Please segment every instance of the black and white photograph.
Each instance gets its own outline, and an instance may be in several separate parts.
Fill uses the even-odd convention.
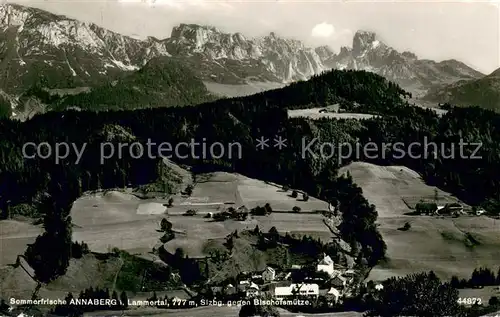
[[[4,0],[0,5],[0,317],[499,317],[500,313],[500,1],[469,0],[441,1],[387,0]]]

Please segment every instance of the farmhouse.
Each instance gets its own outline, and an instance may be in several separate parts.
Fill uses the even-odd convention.
[[[439,210],[439,209],[436,203],[431,203],[421,202],[416,204],[415,209],[418,214],[433,214]]]
[[[259,286],[254,283],[252,283],[247,287],[246,292],[246,296],[249,297],[253,297],[258,295],[259,291]]]
[[[326,297],[331,299],[336,303],[337,303],[341,295],[341,292],[335,288],[333,287],[332,286],[328,292],[327,291]]]
[[[276,272],[273,268],[268,266],[262,274],[262,277],[265,282],[269,282],[275,280],[276,276]]]
[[[438,210],[439,214],[459,214],[464,212],[463,207],[461,204],[457,203],[449,203],[444,206],[444,208]]]
[[[322,271],[325,272],[331,276],[335,275],[334,274],[334,261],[328,256],[324,254],[323,257],[323,259],[319,262],[317,266],[317,270],[318,272]]]
[[[246,291],[246,289],[252,284],[247,280],[243,280],[245,281],[240,281],[238,286],[238,290],[241,291]]]
[[[317,297],[319,294],[319,288],[318,284],[307,284],[304,283],[300,284],[292,284],[289,286],[279,287],[275,287],[274,292],[274,297],[278,299],[282,299],[296,296],[303,297]]]
[[[485,213],[486,212],[485,210],[480,208],[481,209],[477,209],[475,214],[478,216],[479,216]]]

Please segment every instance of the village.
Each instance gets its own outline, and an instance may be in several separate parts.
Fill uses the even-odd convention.
[[[320,296],[324,296],[331,303],[339,303],[345,297],[349,297],[356,286],[354,283],[356,271],[352,269],[348,269],[334,263],[330,256],[323,254],[322,258],[316,265],[315,277],[295,278],[304,266],[294,265],[288,270],[279,272],[276,268],[269,266],[262,272],[258,274],[248,273],[239,281],[238,285],[229,284],[224,286],[215,286],[211,288],[214,295],[223,297],[238,294],[243,295],[243,298],[252,298],[256,297],[271,298],[277,301],[285,301],[300,298],[316,299]],[[378,290],[382,288],[382,285],[377,285]]]

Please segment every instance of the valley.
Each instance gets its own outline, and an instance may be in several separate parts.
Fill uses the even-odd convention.
[[[302,36],[283,37],[266,25],[266,31],[251,37],[229,28],[190,23],[172,24],[169,37],[136,39],[91,23],[9,2],[0,6],[0,314],[5,316],[187,316],[292,317],[429,316],[477,317],[500,311],[500,192],[499,158],[500,119],[494,90],[498,71],[486,75],[449,56],[440,61],[422,58],[404,49],[395,37],[356,27],[336,50]],[[38,145],[69,144],[86,150],[54,160],[54,153],[25,154],[28,142]],[[226,155],[204,145],[237,143],[241,156]],[[214,298],[226,302],[259,299],[239,306],[205,304]],[[356,146],[356,154],[334,153],[334,144]],[[186,150],[164,157],[165,145],[182,145]],[[477,151],[455,147],[463,141],[480,146]],[[103,146],[121,149],[103,158]],[[422,148],[422,143],[435,142],[437,149]],[[376,146],[378,154],[366,153],[368,145]],[[38,299],[59,300],[50,304],[38,303]],[[405,149],[385,145],[398,143],[409,146]],[[28,301],[11,303],[12,298]]]

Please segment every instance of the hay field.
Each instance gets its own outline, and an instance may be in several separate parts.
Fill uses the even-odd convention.
[[[241,231],[254,229],[257,224],[262,232],[268,232],[274,225],[280,233],[290,232],[290,234],[301,235],[308,235],[321,239],[326,242],[331,240],[333,235],[328,228],[323,222],[323,216],[319,214],[303,214],[281,213],[274,213],[267,216],[256,216],[250,217],[245,221],[241,221],[227,220],[223,222],[217,222],[199,217],[193,217],[175,216],[169,217],[169,221],[173,223],[173,229],[178,232],[183,232],[186,234],[177,234],[175,238],[164,245],[167,251],[174,253],[176,248],[182,248],[191,257],[202,257],[209,254],[209,250],[221,246],[225,237],[236,230]]]
[[[220,247],[226,236],[236,230],[240,231],[254,229],[257,224],[262,231],[267,231],[274,226],[280,232],[301,235],[309,235],[329,242],[333,236],[323,221],[323,216],[312,211],[329,209],[327,203],[312,197],[306,203],[300,199],[290,197],[291,190],[286,193],[281,190],[281,186],[249,178],[241,175],[222,172],[216,172],[197,176],[192,196],[168,209],[168,218],[177,234],[175,238],[165,244],[166,251],[175,252],[175,248],[182,248],[191,257],[202,257],[208,255],[208,251],[213,247]],[[294,213],[274,212],[267,216],[251,216],[245,221],[239,221],[227,220],[223,222],[217,222],[202,217],[208,212],[216,212],[231,206],[238,207],[243,205],[250,209],[257,206],[263,206],[269,202],[274,211],[291,211],[295,205],[302,209],[301,213]],[[198,210],[198,215],[189,217],[180,215],[189,208]],[[226,204],[229,202],[236,202],[233,204]]]
[[[427,200],[433,199],[436,189],[438,192],[438,198],[442,199],[443,203],[447,201],[459,201],[448,193],[443,191],[438,188],[426,185],[422,180],[419,174],[412,170],[403,166],[380,166],[368,163],[360,162],[355,162],[339,170],[339,175],[348,171],[357,185],[361,187],[366,198],[377,207],[379,218],[399,216],[413,211],[412,208],[420,199]]]
[[[302,212],[309,212],[319,210],[328,210],[328,204],[311,196],[307,202],[302,201],[302,195],[297,198],[290,197],[291,191],[283,192],[280,185],[268,183],[260,180],[252,179],[242,175],[223,172],[214,172],[216,173],[203,174],[196,177],[196,182],[192,195],[187,198],[174,198],[177,202],[174,207],[169,209],[169,214],[174,214],[178,211],[184,211],[188,209],[197,209],[201,212],[212,211],[232,206],[239,207],[243,205],[250,209],[259,206],[263,206],[268,202],[274,210],[285,211],[291,211],[295,205],[300,207]]]
[[[300,207],[302,212],[309,212],[317,210],[328,210],[328,204],[325,202],[310,196],[308,201],[304,202],[301,195],[297,198],[290,197],[292,190],[286,192],[282,191],[281,187],[258,180],[245,177],[240,175],[237,187],[242,203],[249,208],[253,208],[257,206],[263,206],[268,202],[274,210],[287,211],[291,211],[294,206]]]
[[[23,254],[29,244],[33,243],[38,235],[42,233],[43,229],[39,226],[35,226],[27,222],[11,220],[2,220],[0,223],[0,267],[6,265],[15,263],[18,255]]]
[[[174,230],[178,232],[185,232],[185,234],[176,234],[176,238],[164,244],[165,249],[170,253],[174,253],[177,248],[182,248],[189,257],[203,257],[208,255],[210,250],[221,247],[225,240],[225,237],[236,230],[240,231],[245,230],[254,229],[257,222],[250,219],[246,221],[242,222],[227,220],[223,222],[217,222],[200,217],[193,217],[175,216],[169,218]]]
[[[162,235],[157,229],[159,229],[159,222],[165,215],[166,210],[161,203],[148,200],[141,200],[133,195],[114,191],[84,196],[75,201],[70,213],[74,224],[73,233],[73,240],[86,242],[92,251],[99,252],[106,252],[115,247],[134,253],[146,253],[151,251]]]
[[[377,266],[372,270],[368,279],[382,280],[391,276],[400,276],[416,272],[434,270],[437,275],[447,279],[453,275],[468,278],[474,269],[480,266],[488,266],[496,271],[500,257],[500,222],[484,216],[478,217],[463,216],[459,218],[443,218],[428,216],[409,216],[404,214],[412,211],[403,200],[407,197],[428,197],[433,195],[435,187],[425,185],[416,172],[403,167],[396,166],[384,167],[366,163],[355,162],[345,167],[340,172],[349,171],[355,181],[363,190],[363,194],[368,201],[376,206],[379,215],[378,219],[379,229],[387,245],[388,262]],[[398,231],[407,222],[411,223],[411,229],[407,231]],[[439,190],[439,195],[453,198],[450,194]]]
[[[253,218],[258,221],[259,229],[266,232],[274,226],[281,233],[289,232],[290,234],[303,235],[312,235],[313,237],[320,238],[325,242],[330,242],[333,236],[330,230],[323,221],[324,217],[319,214],[312,214],[274,213],[267,216],[257,216]]]

